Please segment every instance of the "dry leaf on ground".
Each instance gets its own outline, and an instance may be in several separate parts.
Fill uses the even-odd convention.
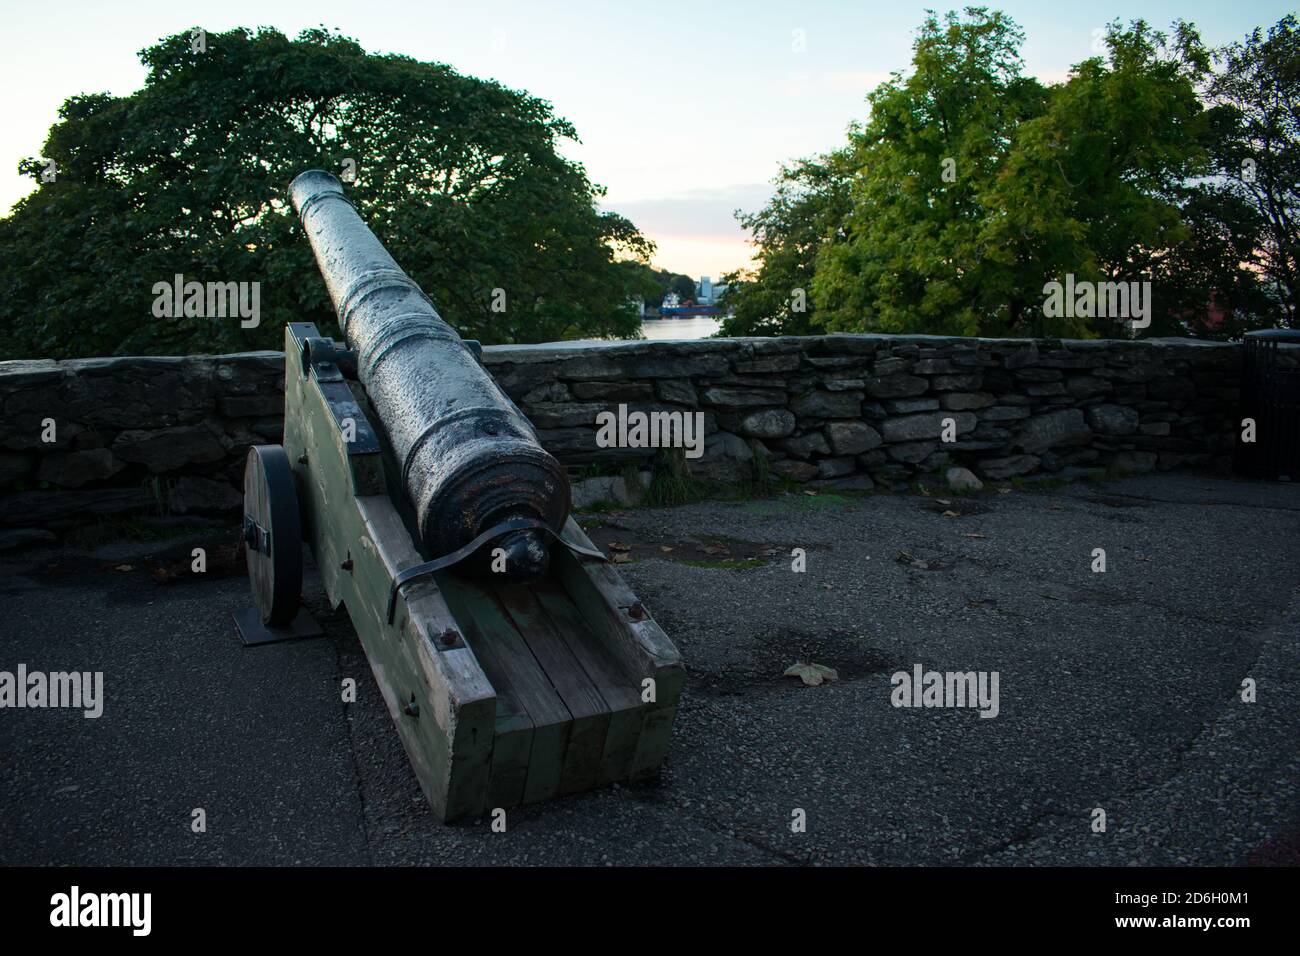
[[[797,662],[785,670],[783,677],[799,677],[806,686],[818,686],[824,682],[838,680],[838,674],[836,670],[827,666],[811,662]]]

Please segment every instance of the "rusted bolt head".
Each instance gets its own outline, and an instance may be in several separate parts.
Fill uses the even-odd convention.
[[[628,615],[634,620],[641,620],[647,615],[644,607],[640,602],[636,602],[628,608]]]
[[[454,646],[458,641],[459,635],[455,630],[448,628],[440,635],[440,640],[443,645],[449,647]]]

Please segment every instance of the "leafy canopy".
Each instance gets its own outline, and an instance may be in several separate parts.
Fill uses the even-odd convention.
[[[68,98],[43,150],[58,172],[0,222],[0,281],[8,293],[0,304],[10,355],[42,356],[217,351],[279,346],[286,321],[312,321],[337,336],[337,326],[311,253],[285,197],[289,180],[307,168],[324,168],[341,175],[354,162],[357,182],[347,188],[360,213],[401,266],[425,288],[449,324],[488,343],[638,334],[639,321],[627,302],[649,290],[644,264],[653,248],[628,220],[595,207],[603,191],[589,182],[583,167],[560,156],[556,146],[577,133],[542,100],[404,56],[367,54],[355,41],[323,29],[306,30],[293,41],[271,28],[206,35],[205,50],[195,50],[188,33],[166,38],[139,54],[150,71],[143,89],[129,96],[85,95]],[[237,319],[154,318],[152,286],[179,274],[201,282],[260,281],[260,326],[244,330]],[[32,159],[21,168],[38,179],[46,162]]]
[[[739,219],[755,235],[757,268],[733,277],[725,334],[805,334],[824,331],[916,332],[961,335],[1123,335],[1114,319],[1043,315],[1044,286],[1072,274],[1079,281],[1151,281],[1154,322],[1147,334],[1228,334],[1295,315],[1300,167],[1300,45],[1294,16],[1219,53],[1227,68],[1216,74],[1193,26],[1179,21],[1168,35],[1139,20],[1107,27],[1103,54],[1076,64],[1066,82],[1045,86],[1022,73],[1020,29],[1005,14],[974,6],[962,14],[928,15],[918,32],[911,67],[870,92],[868,121],[851,126],[845,148],[783,167],[769,206]],[[811,288],[811,301],[802,313],[789,307],[794,293]],[[1204,324],[1212,304],[1227,317],[1215,330]],[[1243,181],[1241,164],[1248,158],[1254,179]]]
[[[1256,28],[1241,42],[1230,44],[1218,53],[1220,66],[1208,88],[1209,101],[1224,114],[1213,153],[1219,180],[1213,198],[1258,230],[1258,268],[1280,291],[1279,299],[1287,326],[1300,327],[1300,21],[1290,13],[1266,32]]]

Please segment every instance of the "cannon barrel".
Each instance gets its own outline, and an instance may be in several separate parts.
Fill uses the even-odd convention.
[[[398,265],[360,217],[337,178],[325,171],[311,170],[298,175],[289,186],[290,197],[305,230],[348,345],[357,352],[358,374],[394,451],[401,474],[401,483],[416,511],[419,535],[426,550],[436,556],[452,552],[504,521],[518,517],[541,520],[558,534],[571,510],[570,488],[563,467],[540,445],[532,427],[448,324],[442,320],[430,299]],[[550,553],[541,531],[526,529],[505,533],[496,544],[506,550],[506,573],[525,580],[545,573]]]

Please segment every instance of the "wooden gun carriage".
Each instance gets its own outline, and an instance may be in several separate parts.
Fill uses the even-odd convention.
[[[311,634],[314,625],[300,603],[303,540],[310,546],[331,606],[345,605],[421,786],[436,815],[444,821],[657,774],[668,746],[685,671],[675,647],[572,517],[565,471],[538,444],[532,427],[481,366],[476,343],[462,341],[368,230],[333,175],[313,170],[295,179],[290,192],[331,294],[347,344],[320,337],[314,324],[290,323],[285,334],[285,408],[283,446],[251,447],[246,464],[244,534],[256,607],[235,615],[247,645]]]

